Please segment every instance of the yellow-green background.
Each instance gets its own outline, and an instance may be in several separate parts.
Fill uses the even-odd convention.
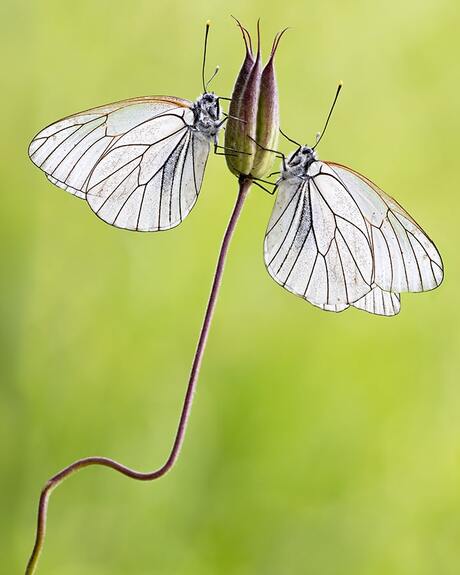
[[[159,234],[134,234],[105,226],[84,203],[53,187],[27,159],[27,143],[41,127],[67,114],[131,96],[164,93],[193,99],[199,94],[203,23],[212,18],[208,69],[222,65],[213,87],[220,95],[229,95],[242,58],[242,42],[230,12],[252,28],[260,15],[265,53],[276,30],[293,25],[280,46],[277,64],[283,127],[293,137],[309,143],[322,125],[338,79],[346,84],[319,155],[350,165],[371,177],[405,206],[436,241],[446,264],[446,281],[435,293],[403,295],[401,315],[389,320],[352,310],[334,316],[316,309],[279,288],[264,270],[261,241],[274,199],[254,188],[245,209],[232,247],[183,453],[175,471],[155,484],[138,484],[104,469],[89,469],[67,481],[51,498],[48,538],[38,573],[50,575],[216,575],[287,575],[453,575],[460,572],[459,183],[459,13],[457,0],[253,1],[9,1],[0,6],[1,99],[1,280],[2,372],[0,387],[0,572],[21,573],[31,548],[38,491],[49,476],[79,456],[103,454],[145,470],[161,465],[170,448],[220,241],[237,190],[222,157],[211,157],[198,206],[179,229]]]

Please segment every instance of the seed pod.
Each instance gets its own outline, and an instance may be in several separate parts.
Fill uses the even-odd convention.
[[[277,85],[274,64],[274,58],[280,40],[286,29],[275,36],[269,60],[262,73],[261,77],[258,110],[256,138],[257,146],[256,153],[251,171],[251,175],[257,178],[261,178],[267,174],[271,167],[275,159],[275,154],[264,149],[276,150],[278,142],[279,130],[280,126],[279,121],[279,102]]]
[[[234,175],[249,174],[255,157],[256,145],[253,141],[256,137],[257,111],[260,87],[261,70],[260,53],[260,42],[258,48],[256,59],[253,55],[251,39],[248,31],[237,21],[242,32],[246,50],[244,62],[236,80],[229,109],[229,117],[225,131],[225,142],[227,165]]]
[[[280,39],[284,31],[276,36],[274,42],[270,58],[262,73],[260,50],[260,32],[258,23],[258,48],[255,58],[252,52],[251,38],[248,31],[237,21],[242,32],[246,50],[245,58],[235,84],[229,109],[229,116],[225,133],[225,143],[227,164],[230,170],[237,176],[248,175],[259,178],[266,174],[274,161],[274,153],[263,150],[262,147],[273,148],[277,142],[279,126],[279,115],[278,96],[274,68],[274,56]]]

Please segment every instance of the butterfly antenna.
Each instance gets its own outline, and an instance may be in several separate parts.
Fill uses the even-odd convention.
[[[292,143],[293,143],[299,147],[301,147],[301,144],[300,144],[285,134],[280,128],[279,130],[282,135],[289,141]]]
[[[208,90],[208,87],[211,82],[215,77],[218,73],[220,69],[219,65],[217,65],[214,72],[208,81],[206,82],[205,87],[205,92],[209,91]]]
[[[327,127],[333,111],[338,98],[338,97],[343,85],[343,81],[340,81],[338,85],[336,93],[332,104],[328,115],[323,129],[319,134],[317,138],[316,144],[312,147],[315,149],[321,140],[325,132]]]
[[[202,69],[202,79],[203,91],[206,92],[205,71],[207,48],[208,37],[210,25],[210,21],[209,19],[206,23],[205,33],[204,46],[203,56]],[[216,75],[214,74],[213,78]]]

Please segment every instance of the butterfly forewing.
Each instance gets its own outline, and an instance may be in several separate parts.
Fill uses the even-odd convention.
[[[198,196],[209,151],[209,140],[192,131],[193,120],[192,101],[167,96],[130,99],[100,107],[65,118],[42,130],[34,139],[29,148],[29,154],[33,162],[44,171],[50,181],[74,195],[86,199],[95,213],[107,223],[130,230],[149,231],[169,229],[179,224],[191,210]]]
[[[352,170],[338,164],[328,163],[338,180],[356,202],[366,220],[373,249],[375,283],[384,290],[395,292],[409,291],[414,292],[426,291],[436,288],[443,280],[443,264],[438,251],[434,244],[421,228],[405,210],[392,198],[386,194],[365,177]]]

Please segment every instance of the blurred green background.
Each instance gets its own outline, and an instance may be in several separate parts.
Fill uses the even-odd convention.
[[[0,6],[2,68],[1,209],[1,281],[2,369],[0,389],[1,573],[22,573],[33,541],[37,496],[47,478],[77,457],[102,453],[144,470],[160,466],[170,449],[220,242],[236,193],[236,183],[220,157],[211,157],[198,206],[179,229],[159,234],[133,234],[106,226],[80,201],[52,186],[27,158],[27,145],[37,130],[65,115],[122,98],[159,93],[194,99],[199,93],[204,21],[213,20],[207,69],[222,65],[213,87],[220,95],[229,95],[243,56],[242,42],[230,12],[252,29],[261,15],[265,54],[275,33],[286,25],[295,27],[282,39],[277,62],[283,128],[294,138],[310,142],[323,123],[338,80],[346,82],[320,156],[345,163],[370,176],[407,208],[437,242],[447,268],[445,284],[433,293],[404,295],[401,315],[389,320],[352,310],[337,315],[325,313],[280,289],[263,269],[262,242],[273,199],[255,187],[250,195],[233,243],[182,456],[173,474],[155,484],[140,484],[103,469],[88,469],[66,482],[51,498],[48,538],[38,573],[50,575],[194,574],[449,575],[460,571],[460,415],[459,208],[458,176],[460,19],[457,0],[280,2],[256,1],[16,1],[6,0]]]

